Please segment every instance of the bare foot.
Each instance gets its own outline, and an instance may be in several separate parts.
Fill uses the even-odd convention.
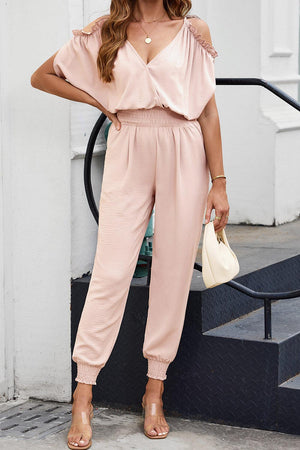
[[[78,382],[77,386],[73,394],[72,415],[72,420],[70,428],[68,435],[68,442],[74,446],[79,447],[77,448],[85,447],[88,445],[92,436],[91,419],[93,415],[92,394],[92,385],[81,383]]]
[[[162,395],[164,390],[164,385],[162,380],[158,380],[149,378],[146,387],[145,393],[143,396],[142,400],[145,410],[144,430],[149,436],[154,437],[159,436],[166,437],[169,431],[169,427],[164,416],[163,407]]]

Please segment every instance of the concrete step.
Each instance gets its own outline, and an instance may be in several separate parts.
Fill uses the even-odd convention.
[[[279,409],[279,400],[284,394],[279,392],[279,384],[300,372],[300,298],[289,300],[283,300],[272,303],[273,339],[265,341],[263,330],[263,312],[262,308],[225,324],[205,332],[200,336],[190,317],[188,319],[189,326],[185,328],[176,360],[168,372],[170,377],[167,398],[169,411],[191,417],[240,425],[300,434],[300,427],[286,427],[287,423],[282,420],[284,415]],[[287,402],[281,401],[281,411],[285,409]],[[297,406],[298,390],[292,403]],[[176,395],[176,390],[181,392],[180,399]]]
[[[284,430],[286,432],[300,435],[300,372],[297,375],[280,384],[278,391],[279,399],[278,422],[278,431]]]
[[[223,284],[211,289],[205,289],[200,292],[201,305],[202,327],[203,332],[207,331],[226,323],[260,308],[263,306],[263,300],[253,298],[234,289],[226,284]],[[234,280],[243,285],[260,292],[279,292],[300,289],[300,255],[298,255],[262,268],[236,278]],[[289,302],[289,300],[284,301]]]

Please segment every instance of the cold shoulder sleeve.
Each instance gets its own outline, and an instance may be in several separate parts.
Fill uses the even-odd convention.
[[[102,16],[101,18],[94,22],[91,31],[89,32],[82,30],[72,30],[73,35],[59,50],[55,56],[53,63],[54,70],[57,76],[65,79],[73,85],[85,91],[91,95],[93,95],[96,86],[99,86],[100,81],[98,72],[97,61],[98,54],[101,43],[101,26],[106,17]]]
[[[185,74],[187,108],[190,117],[195,118],[199,117],[208,102],[214,94],[216,89],[215,68],[215,59],[218,54],[212,44],[205,39],[200,26],[198,26],[198,16],[192,15],[194,16],[188,16],[187,25],[189,33],[188,58],[190,64],[185,64],[188,68]],[[196,19],[191,19],[195,17]]]
[[[202,34],[197,27],[193,24],[191,20],[188,20],[187,23],[189,29],[195,39],[198,43],[211,57],[211,58],[213,62],[218,55],[219,57],[218,53],[212,44],[205,39]],[[189,18],[195,18],[200,19],[200,17],[196,15],[190,15]]]

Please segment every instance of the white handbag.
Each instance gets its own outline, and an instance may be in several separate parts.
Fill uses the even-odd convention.
[[[216,233],[213,221],[209,221],[204,228],[204,232],[202,250],[202,274],[204,283],[207,288],[211,288],[213,287],[231,280],[240,270],[239,263],[237,257],[229,245],[224,228]]]

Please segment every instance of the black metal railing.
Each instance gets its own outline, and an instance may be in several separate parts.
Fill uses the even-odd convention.
[[[264,339],[272,339],[272,313],[271,306],[273,300],[281,300],[300,297],[300,289],[282,292],[267,292],[255,291],[233,280],[223,283],[253,298],[264,300]],[[95,201],[91,181],[91,167],[93,152],[96,140],[101,128],[107,117],[104,113],[102,113],[94,126],[89,139],[86,152],[84,164],[84,183],[87,200],[94,217],[98,225],[99,217],[99,213]],[[300,103],[299,103],[279,88],[264,80],[259,78],[216,78],[216,85],[249,85],[260,86],[268,90],[277,96],[300,112]],[[148,255],[139,255],[138,259],[147,262],[148,275],[147,276],[146,286],[150,286],[151,274],[152,256]],[[199,263],[195,262],[194,269],[202,272],[202,267]]]
[[[298,102],[279,88],[264,80],[259,78],[216,78],[216,85],[249,85],[260,86],[268,90],[299,111],[300,111],[300,103]]]

